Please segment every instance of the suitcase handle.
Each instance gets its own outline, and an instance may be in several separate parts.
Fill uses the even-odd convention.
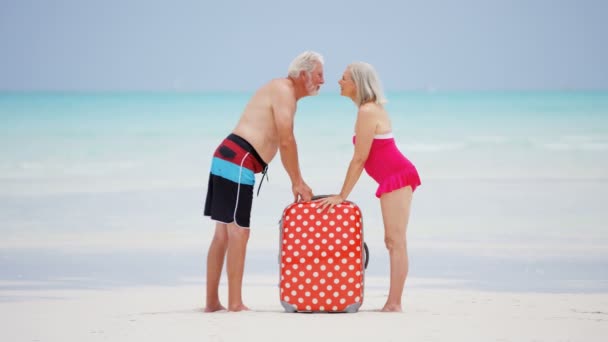
[[[369,261],[369,249],[366,243],[364,241],[364,269],[367,269]]]

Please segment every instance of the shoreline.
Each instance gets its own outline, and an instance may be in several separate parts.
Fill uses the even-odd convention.
[[[0,248],[0,290],[107,289],[154,286],[180,286],[204,283],[206,247],[177,249],[123,248],[90,251],[63,249],[14,249]],[[454,290],[474,290],[507,293],[578,293],[601,294],[608,293],[608,276],[605,257],[591,253],[585,257],[578,253],[560,256],[491,254],[496,252],[490,245],[487,249],[439,248],[435,245],[414,244],[410,251],[410,267],[406,288],[422,289],[426,288]],[[277,249],[251,249],[247,255],[244,277],[244,285],[265,285],[278,283],[279,270]],[[381,288],[388,285],[388,255],[378,243],[371,240],[367,242],[372,252],[366,274],[366,287]],[[481,244],[477,241],[473,246]]]

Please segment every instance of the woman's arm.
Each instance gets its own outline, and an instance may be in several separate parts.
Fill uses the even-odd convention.
[[[368,157],[374,137],[377,123],[374,112],[364,105],[358,113],[357,121],[355,125],[356,139],[353,157],[349,165],[345,179],[339,196],[344,200],[348,197],[356,184],[364,168],[365,163]]]
[[[321,200],[321,209],[324,210],[327,206],[331,207],[344,201],[349,195],[356,184],[364,168],[365,163],[368,157],[374,137],[377,124],[375,109],[371,106],[365,105],[360,107],[355,126],[355,132],[356,136],[355,147],[353,157],[349,165],[343,185],[339,195],[330,196]]]

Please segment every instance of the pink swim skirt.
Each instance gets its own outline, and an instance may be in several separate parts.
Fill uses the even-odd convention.
[[[379,198],[386,193],[409,186],[411,186],[413,192],[422,183],[416,168],[398,149],[393,138],[388,139],[374,139],[368,158],[365,164],[365,169],[369,176],[373,178],[379,185],[375,195]]]

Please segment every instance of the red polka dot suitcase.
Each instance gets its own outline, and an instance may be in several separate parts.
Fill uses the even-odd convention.
[[[364,285],[364,272],[368,257],[367,247],[363,239],[363,224],[361,211],[357,205],[352,202],[346,201],[330,210],[320,212],[318,203],[312,201],[291,204],[285,208],[280,223],[280,301],[286,312],[357,312],[363,303]]]

